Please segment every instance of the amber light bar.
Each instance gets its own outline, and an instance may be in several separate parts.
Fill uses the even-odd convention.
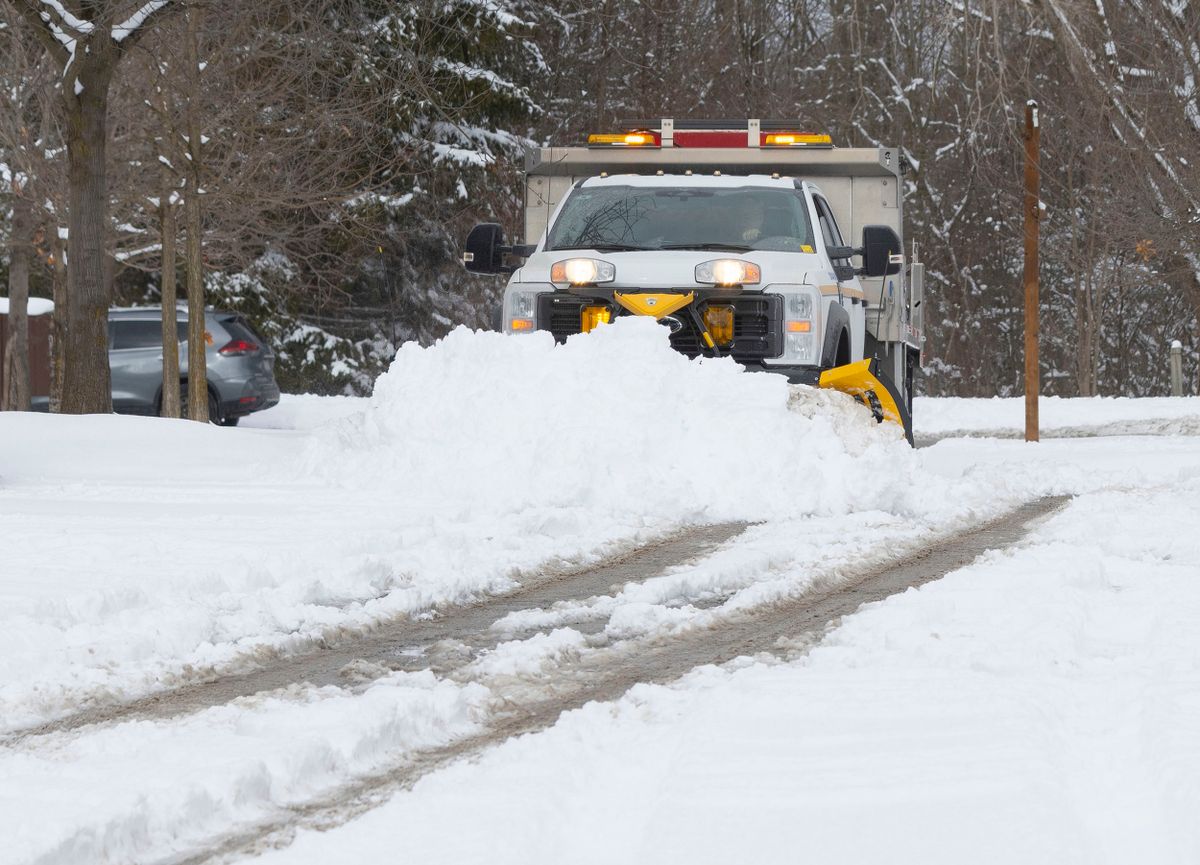
[[[588,147],[661,147],[661,135],[656,132],[640,130],[621,133],[609,133],[589,134],[588,139]]]
[[[831,137],[827,134],[822,134],[791,132],[770,132],[761,134],[760,141],[760,147],[811,147],[820,148],[833,146]]]

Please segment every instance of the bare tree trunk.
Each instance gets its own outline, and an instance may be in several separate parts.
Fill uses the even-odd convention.
[[[73,4],[74,14],[60,3],[9,0],[62,70],[61,91],[66,134],[71,264],[67,271],[67,326],[61,334],[64,352],[61,411],[72,413],[110,413],[112,406],[107,334],[112,275],[108,254],[109,207],[106,158],[108,130],[109,89],[120,58],[134,47],[145,32],[182,4],[165,2],[137,6],[88,0]],[[113,24],[121,22],[122,31],[114,37]]]
[[[110,367],[108,359],[107,320],[111,294],[107,261],[108,198],[106,165],[108,93],[115,59],[110,51],[94,50],[75,60],[79,67],[77,93],[66,96],[69,197],[69,237],[71,261],[68,270],[68,324],[64,338],[64,358],[62,411],[72,414],[112,412]]]
[[[172,185],[169,176],[164,185],[160,206],[162,256],[161,261],[161,288],[163,356],[162,373],[163,377],[160,412],[161,417],[179,418],[181,414],[180,395],[180,373],[176,302],[176,255],[177,227]]]
[[[27,189],[13,183],[14,190],[10,239],[8,340],[5,353],[4,393],[0,395],[0,409],[9,410],[28,411],[31,405],[28,327],[29,278],[33,228],[32,204],[27,195]]]
[[[188,418],[205,422],[218,419],[209,417],[206,365],[207,338],[203,294],[201,185],[201,139],[199,112],[198,10],[192,6],[187,12],[187,28],[185,56],[189,86],[186,114],[188,137],[188,177],[185,205],[185,217],[187,237],[187,287],[189,318]]]
[[[67,319],[67,267],[66,262],[67,246],[62,237],[60,228],[56,222],[51,225],[52,235],[51,240],[53,275],[53,298],[54,308],[51,321],[50,346],[51,377],[49,407],[50,412],[61,413],[62,403],[66,323]]]

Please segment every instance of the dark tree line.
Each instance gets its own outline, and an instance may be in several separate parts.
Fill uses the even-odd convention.
[[[636,3],[611,0],[558,9],[556,37],[565,43],[547,97],[543,135],[566,141],[629,116],[791,117],[847,146],[893,144],[903,148],[909,162],[905,225],[927,267],[927,392],[966,395],[1020,392],[1022,355],[1021,130],[1026,99],[1039,100],[1043,125],[1043,357],[1047,392],[1063,394],[1149,394],[1166,392],[1165,348],[1174,337],[1185,341],[1193,383],[1197,376],[1197,318],[1200,302],[1200,6],[1168,0],[965,0],[645,0]]]
[[[1200,6],[1171,0],[568,0],[546,4],[495,0],[318,0],[0,1],[0,269],[16,305],[24,290],[56,299],[62,406],[67,410],[102,409],[102,342],[100,315],[109,302],[171,302],[177,279],[191,299],[243,310],[275,343],[288,389],[365,389],[403,339],[430,341],[458,323],[486,326],[501,285],[465,277],[457,263],[459,241],[469,224],[484,217],[519,226],[521,148],[533,142],[574,143],[627,117],[788,117],[845,145],[896,144],[909,162],[905,226],[927,268],[927,392],[964,395],[1020,392],[1021,383],[1021,126],[1026,99],[1038,99],[1043,123],[1043,359],[1047,393],[1144,395],[1165,392],[1165,345],[1181,338],[1196,382],[1200,263]],[[103,108],[105,152],[81,143],[95,133]],[[99,40],[86,65],[70,61],[87,40]]]

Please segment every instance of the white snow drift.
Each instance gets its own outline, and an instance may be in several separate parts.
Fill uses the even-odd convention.
[[[877,426],[845,396],[815,393],[798,400],[780,377],[747,374],[730,361],[690,361],[669,349],[661,327],[633,319],[558,346],[545,334],[516,339],[460,329],[432,348],[404,347],[363,412],[303,434],[221,429],[149,418],[0,415],[0,518],[13,542],[0,555],[0,727],[14,729],[108,697],[139,694],[389,616],[504,588],[525,570],[592,558],[683,524],[736,518],[754,520],[885,512],[920,534],[930,526],[999,508],[1016,494],[925,474],[893,426]]]

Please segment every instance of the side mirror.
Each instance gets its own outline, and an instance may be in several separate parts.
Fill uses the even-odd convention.
[[[469,272],[484,274],[498,274],[504,272],[504,239],[501,225],[493,223],[477,224],[470,232],[464,245],[463,264]]]
[[[899,237],[894,229],[886,225],[864,225],[862,236],[863,242],[861,253],[864,261],[863,274],[869,277],[878,277],[899,273],[901,266],[903,248]]]
[[[850,246],[827,246],[826,251],[831,261],[832,267],[839,282],[853,279],[856,274],[856,270],[849,260],[856,251]]]

